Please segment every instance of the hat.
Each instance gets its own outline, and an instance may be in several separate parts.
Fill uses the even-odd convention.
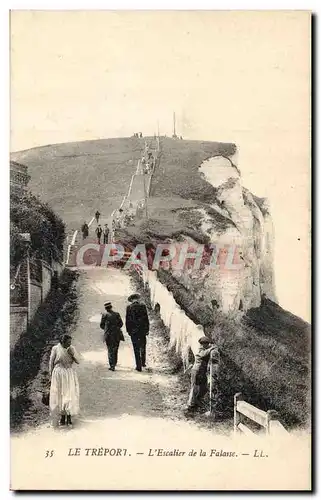
[[[112,307],[112,306],[111,302],[105,302],[104,305],[104,307]]]
[[[140,299],[140,295],[136,293],[134,294],[133,294],[128,297],[128,301],[131,302],[135,300],[139,300]]]
[[[201,345],[209,343],[213,343],[212,340],[205,336],[201,337],[198,341]]]

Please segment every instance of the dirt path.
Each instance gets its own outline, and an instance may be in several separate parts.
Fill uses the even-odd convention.
[[[118,416],[125,414],[149,416],[161,411],[161,397],[156,386],[151,383],[151,375],[147,372],[138,373],[134,369],[135,365],[132,347],[129,336],[125,334],[125,342],[120,343],[119,356],[119,362],[115,372],[110,372],[108,368],[106,347],[103,341],[103,333],[99,326],[100,319],[104,301],[109,300],[113,303],[114,310],[119,311],[124,321],[128,295],[133,292],[129,277],[118,270],[97,268],[87,271],[81,278],[80,316],[77,327],[73,335],[76,348],[81,352],[83,360],[78,370],[81,393],[81,398],[80,402],[82,411],[80,419],[84,424],[88,419]]]
[[[193,446],[199,448],[202,442],[208,446],[209,440],[214,438],[214,433],[182,418],[173,419],[168,410],[170,399],[164,400],[164,396],[171,391],[170,386],[176,377],[165,373],[160,339],[153,336],[153,322],[147,349],[147,363],[151,370],[140,373],[134,370],[134,358],[130,339],[126,333],[119,351],[119,364],[115,372],[108,371],[107,354],[99,324],[104,301],[110,300],[124,319],[128,295],[133,292],[129,276],[122,271],[97,267],[82,272],[79,281],[80,299],[80,316],[73,334],[73,343],[82,356],[82,362],[77,368],[81,394],[80,399],[81,413],[73,428],[53,430],[48,423],[14,435],[11,442],[12,454],[15,459],[12,471],[12,486],[34,487],[34,471],[38,470],[39,488],[54,488],[58,480],[59,487],[70,488],[121,488],[141,487],[155,476],[155,462],[148,459],[149,448],[180,448],[186,450]],[[68,455],[69,448],[120,448],[127,450],[122,462],[122,484],[119,483],[117,462],[120,458],[106,457],[94,462],[94,468],[88,476],[88,456],[72,457]],[[75,459],[79,467],[76,475],[66,475],[66,469],[73,465]],[[105,466],[115,472],[106,478]],[[54,453],[52,457],[45,458],[47,450]],[[23,481],[16,479],[23,470]],[[171,462],[167,460],[165,466],[171,468]],[[149,479],[146,475],[148,471],[153,474]],[[135,463],[130,457],[135,457]]]

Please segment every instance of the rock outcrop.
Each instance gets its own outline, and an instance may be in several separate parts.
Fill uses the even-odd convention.
[[[242,186],[242,180],[240,172],[235,164],[235,157],[217,156],[203,162],[199,170],[204,179],[214,187],[215,193],[212,202],[196,210],[199,214],[202,232],[208,237],[210,243],[216,247],[220,264],[215,268],[206,268],[202,270],[185,269],[183,272],[172,269],[173,275],[195,294],[195,298],[211,305],[215,301],[224,312],[239,310],[247,310],[253,307],[259,307],[261,303],[261,298],[265,297],[277,302],[274,283],[273,254],[274,241],[272,221],[268,201],[255,196],[247,189]],[[191,238],[184,237],[192,246],[197,243]]]

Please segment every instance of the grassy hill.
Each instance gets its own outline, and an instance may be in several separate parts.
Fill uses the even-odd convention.
[[[169,238],[177,238],[177,234],[183,234],[191,237],[201,243],[207,243],[207,237],[202,232],[199,210],[205,207],[212,224],[218,231],[226,229],[232,222],[227,218],[223,216],[211,206],[215,202],[216,196],[216,189],[206,181],[199,171],[199,167],[204,160],[218,155],[229,156],[233,155],[236,150],[235,144],[206,141],[174,140],[170,138],[161,137],[161,159],[159,168],[154,172],[148,205],[148,220],[144,219],[139,220],[125,231],[119,231],[119,238],[126,241],[141,241],[150,242],[163,241]]]
[[[108,215],[111,211],[119,205],[128,188],[131,177],[135,171],[137,163],[144,145],[143,139],[131,138],[118,138],[111,139],[49,145],[11,154],[11,158],[28,166],[28,170],[31,177],[29,185],[32,192],[48,203],[65,221],[69,230],[78,228],[84,219],[88,221],[97,209],[104,215]]]
[[[162,138],[162,151],[160,168],[155,173],[151,192],[151,196],[164,197],[178,196],[185,199],[192,199],[197,201],[206,202],[212,201],[215,194],[215,190],[200,174],[198,169],[203,161],[213,156],[223,155],[228,156],[233,155],[236,150],[235,144],[204,141],[185,141],[173,140],[169,138]]]
[[[135,171],[137,162],[143,150],[145,138],[116,138],[81,142],[50,145],[12,153],[11,158],[26,165],[31,176],[29,186],[32,192],[48,203],[65,221],[69,230],[78,228],[84,219],[89,219],[97,209],[104,215],[108,215],[121,201],[128,188],[131,177]],[[213,196],[214,188],[205,181],[198,173],[197,168],[203,160],[216,154],[231,154],[236,147],[232,144],[198,141],[177,141],[167,138],[162,138],[162,155],[161,168],[155,173],[155,184],[157,184],[157,196],[168,198],[173,196],[205,201]]]

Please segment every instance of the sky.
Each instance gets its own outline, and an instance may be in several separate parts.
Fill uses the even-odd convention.
[[[138,130],[147,135],[156,132],[158,119],[161,133],[171,134],[173,110],[177,117],[177,132],[187,139],[235,142],[239,149],[239,163],[244,185],[255,194],[269,198],[275,229],[275,265],[277,296],[282,307],[310,321],[310,39],[310,21],[308,12],[292,11],[243,12],[227,11],[152,12],[80,11],[14,11],[11,15],[11,152],[47,144],[131,135]]]

